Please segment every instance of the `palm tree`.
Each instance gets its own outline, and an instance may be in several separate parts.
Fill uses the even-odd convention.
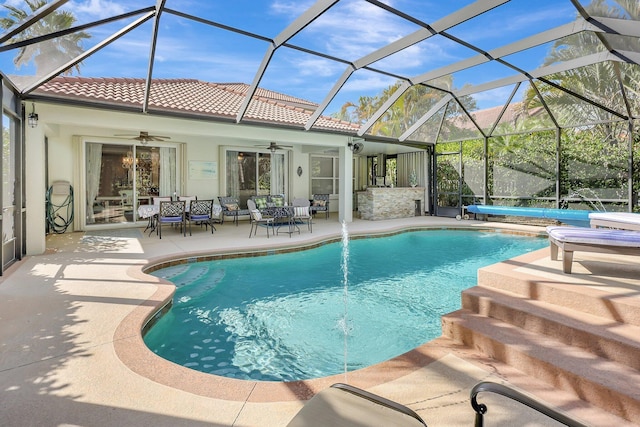
[[[637,84],[640,80],[640,74],[635,66],[626,66],[609,61],[567,71],[546,77],[562,87],[568,88],[595,102],[612,110],[626,112],[620,92],[616,67],[620,67],[624,86],[628,92],[637,92]],[[609,112],[599,108],[588,106],[570,94],[547,84],[539,83],[538,89],[559,120],[561,124],[582,124],[607,122],[612,118]],[[556,41],[551,51],[544,61],[545,66],[570,60],[594,53],[596,47],[602,45],[595,34],[588,32],[579,33]],[[640,3],[636,0],[618,0],[614,3],[603,0],[593,0],[585,9],[592,15],[636,20],[640,19]],[[640,44],[640,39],[628,37],[620,37],[615,40],[616,46],[621,50],[637,51]],[[600,133],[602,138],[609,139],[618,133],[614,124],[608,123],[603,125],[595,126],[594,130]],[[540,103],[535,91],[531,88],[525,93],[524,106],[529,109],[539,107]],[[630,44],[629,48],[623,48],[620,43]],[[627,96],[629,100],[639,99],[635,96]]]
[[[397,137],[407,130],[434,106],[444,95],[442,91],[423,85],[414,85],[399,97],[371,128],[368,132],[374,135]],[[369,96],[360,97],[358,104],[348,102],[343,105],[340,111],[335,117],[355,123],[364,124],[396,91],[402,85],[399,81],[383,90],[380,94],[373,97]],[[452,118],[459,117],[466,117],[457,103],[452,102],[447,109],[447,116]],[[469,112],[476,109],[475,101],[470,97],[465,97],[459,100]],[[437,85],[451,88],[453,84],[451,76],[446,76],[439,80]],[[421,135],[416,135],[417,139],[421,139]]]
[[[82,46],[83,40],[88,39],[92,36],[82,31],[71,34],[20,47],[16,56],[13,61],[17,70],[33,61],[35,65],[37,74],[43,74],[80,55],[84,50]],[[71,27],[76,21],[75,15],[68,11],[53,11],[8,41],[8,43],[13,43],[32,39],[32,38],[54,33]],[[6,17],[0,19],[0,28],[6,30],[23,21],[34,12],[47,4],[47,0],[24,0],[30,11],[6,4],[2,6],[10,11]],[[79,74],[81,62],[62,73],[69,76],[75,69]]]
[[[569,192],[574,188],[584,187],[606,189],[610,192],[615,190],[618,198],[624,199],[627,193],[628,159],[628,145],[626,141],[628,122],[620,120],[608,111],[589,104],[554,86],[543,82],[536,85],[539,91],[561,126],[583,125],[579,127],[563,129],[564,136],[561,160],[561,192]],[[568,89],[597,104],[626,116],[626,109],[620,87],[621,80],[632,111],[638,111],[640,104],[638,93],[640,74],[637,66],[611,61],[607,61],[547,76],[546,80]],[[545,60],[545,66],[582,57],[596,52],[596,48],[602,49],[602,43],[594,33],[585,31],[557,41]],[[636,0],[593,0],[584,8],[590,15],[635,20],[640,19],[640,3]],[[631,37],[602,36],[619,51],[638,51],[640,39]],[[535,91],[531,88],[525,95],[524,104],[527,109],[539,107],[540,103]],[[635,172],[633,182],[640,178]]]

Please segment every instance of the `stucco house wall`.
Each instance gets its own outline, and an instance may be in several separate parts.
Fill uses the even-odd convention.
[[[256,145],[268,145],[269,140],[294,147],[289,153],[289,197],[308,197],[310,192],[309,155],[309,146],[328,148],[345,148],[348,138],[343,135],[324,134],[252,125],[229,124],[202,120],[189,120],[76,106],[59,105],[42,102],[35,105],[40,120],[37,128],[27,128],[26,135],[27,156],[26,181],[29,197],[27,201],[28,222],[27,253],[35,254],[44,252],[46,232],[45,217],[45,201],[46,184],[59,180],[69,181],[74,188],[76,205],[84,203],[84,180],[82,166],[84,159],[82,149],[83,141],[123,143],[133,142],[113,135],[129,132],[135,134],[142,130],[157,134],[173,136],[166,144],[178,147],[178,152],[185,155],[178,160],[179,192],[204,198],[214,198],[225,194],[224,183],[224,159],[220,158],[221,146],[256,150]],[[189,160],[203,160],[218,162],[218,178],[211,180],[190,180],[186,171]],[[45,137],[48,142],[47,160],[45,169]],[[299,165],[304,170],[300,177],[296,172]],[[79,221],[69,231],[78,229]]]

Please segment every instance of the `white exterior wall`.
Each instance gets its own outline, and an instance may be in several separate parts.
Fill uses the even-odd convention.
[[[185,181],[179,183],[179,192],[204,198],[216,198],[224,195],[224,158],[220,158],[221,146],[258,150],[257,145],[267,145],[271,141],[294,147],[289,152],[289,198],[310,196],[309,154],[310,146],[322,146],[315,151],[346,147],[348,140],[346,136],[269,128],[259,126],[218,123],[202,120],[186,120],[133,113],[115,112],[85,107],[75,107],[36,103],[36,107],[40,120],[37,128],[27,130],[26,138],[27,212],[27,254],[42,254],[45,249],[45,194],[46,190],[44,136],[48,137],[49,143],[48,163],[49,185],[56,180],[69,181],[75,190],[76,206],[84,203],[83,169],[84,155],[79,149],[82,141],[129,143],[134,142],[114,135],[147,131],[152,134],[169,135],[173,138],[166,143],[177,146],[180,157],[180,144],[184,144],[184,158],[178,160],[178,167],[187,168],[189,160],[214,161],[218,163],[218,178],[211,180],[190,180],[184,172]],[[342,200],[339,207],[349,208],[350,202]],[[342,172],[351,174],[351,156],[349,156],[349,167]],[[299,177],[296,173],[298,166],[302,166],[303,174]],[[351,208],[344,219],[351,221]],[[349,188],[345,186],[340,188],[341,194]],[[351,186],[351,180],[342,180]],[[79,216],[77,208],[73,215]],[[182,174],[178,171],[178,179]]]

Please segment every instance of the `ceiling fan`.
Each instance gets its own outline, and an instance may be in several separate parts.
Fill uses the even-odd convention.
[[[114,136],[127,137],[130,139],[139,141],[140,143],[144,145],[151,141],[159,141],[161,142],[167,139],[172,139],[168,136],[152,135],[145,131],[140,131],[139,135],[131,134],[117,134]]]
[[[292,147],[293,146],[285,145],[280,145],[275,142],[269,142],[271,143],[267,146],[261,145],[256,145],[256,147],[268,148],[271,152],[275,152],[277,150],[287,149],[291,149]]]

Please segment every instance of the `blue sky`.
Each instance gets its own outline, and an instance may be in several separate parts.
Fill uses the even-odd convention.
[[[153,76],[157,78],[192,78],[213,82],[236,82],[251,83],[268,47],[268,42],[247,37],[165,13],[161,21]],[[393,15],[363,0],[341,0],[321,17],[291,39],[289,43],[352,62],[419,29],[417,25]],[[569,0],[512,0],[506,4],[448,30],[450,34],[487,51],[571,21],[575,18],[576,12]],[[243,0],[225,1],[167,0],[166,7],[273,39],[315,1],[277,0]],[[346,64],[282,47],[277,49],[260,86],[319,103],[323,101],[327,92],[347,68]],[[83,77],[144,77],[147,70],[151,24],[146,23],[83,62],[81,70]],[[476,55],[473,51],[441,36],[437,35],[372,65],[387,72],[409,77],[415,77]],[[81,24],[156,4],[154,0],[98,0],[80,1],[69,1],[64,8],[73,12]],[[395,78],[364,70],[358,70],[353,74],[329,108],[333,110],[348,101],[357,102],[360,96],[374,96],[393,83]],[[388,0],[387,4],[429,24],[436,22],[472,2],[459,0],[446,1]],[[483,66],[459,72],[454,75],[454,86],[473,85],[512,75],[513,71],[492,62]],[[86,30],[92,37],[84,45],[90,48],[137,18]],[[541,64],[550,46],[541,46],[516,58],[520,67],[534,68]],[[0,68],[7,74],[29,75],[35,73],[34,67],[24,67],[17,72],[11,63],[16,51],[0,52]],[[512,87],[477,96],[478,105],[483,108],[502,102]],[[10,0],[2,3],[21,6],[23,1]]]

